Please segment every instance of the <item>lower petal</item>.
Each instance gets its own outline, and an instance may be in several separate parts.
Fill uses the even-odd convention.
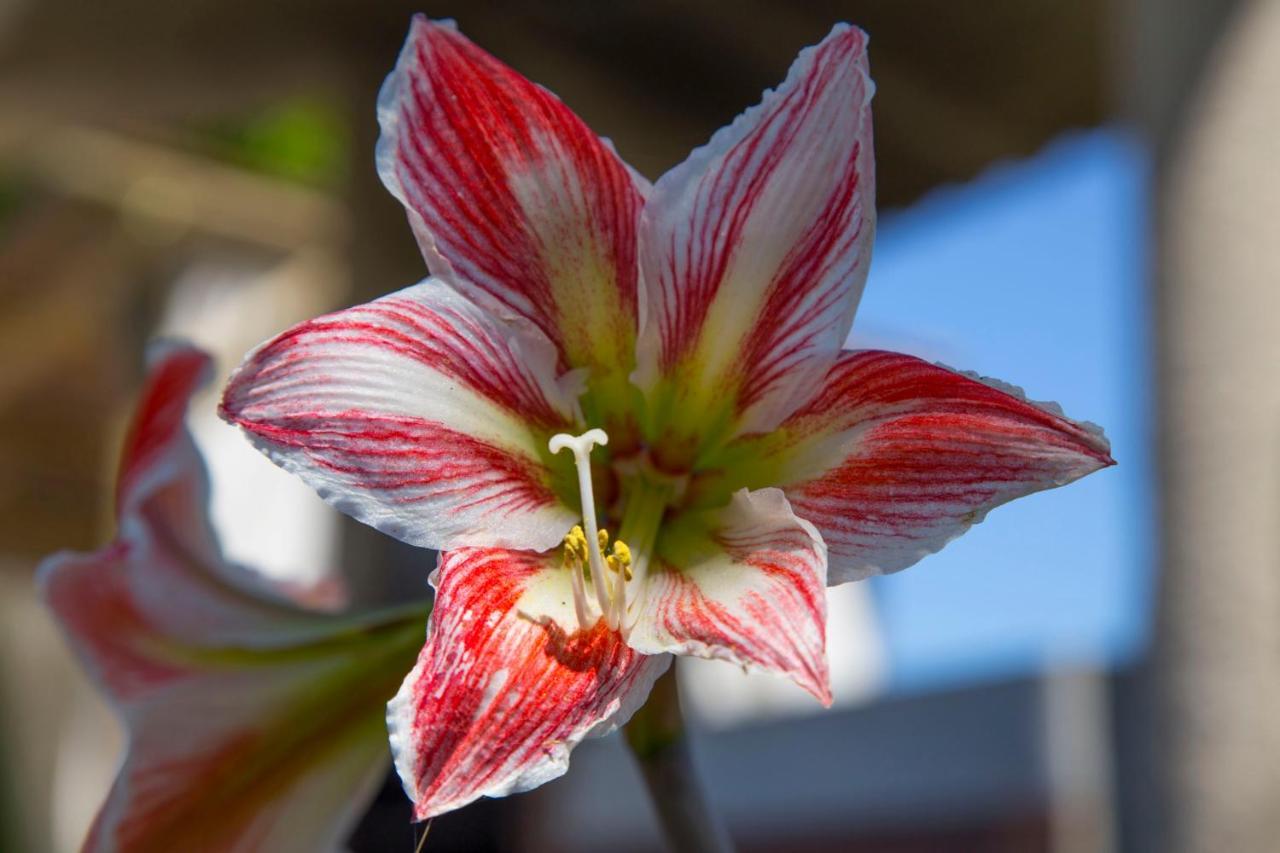
[[[814,527],[794,514],[781,490],[737,491],[729,506],[681,529],[679,521],[664,537],[641,598],[642,608],[635,616],[628,643],[644,653],[670,652],[724,660],[782,673],[829,706],[831,699],[825,643],[826,613],[826,547]]]
[[[387,709],[394,761],[419,821],[453,810],[482,796],[497,797],[533,788],[566,772],[570,750],[585,737],[604,734],[623,724],[646,698],[654,681],[669,665],[669,657],[639,655],[601,621],[583,630],[576,625],[569,574],[546,554],[478,548],[458,550],[441,555],[436,603],[426,642],[416,665]]]

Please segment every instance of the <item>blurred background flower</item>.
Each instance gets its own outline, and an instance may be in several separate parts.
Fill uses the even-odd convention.
[[[127,733],[127,750],[117,776],[90,829],[85,851],[226,849],[310,853],[343,844],[387,774],[385,699],[412,661],[426,625],[429,607],[421,600],[390,608],[345,612],[340,578],[276,583],[250,567],[226,564],[207,513],[208,482],[184,420],[189,398],[209,372],[208,356],[193,348],[163,340],[148,348],[148,374],[125,440],[117,482],[116,537],[97,553],[61,551],[46,559],[37,571],[38,588],[91,679],[112,705]]]
[[[743,850],[940,851],[1270,850],[1280,833],[1280,524],[1280,397],[1276,228],[1280,175],[1272,150],[1280,125],[1280,4],[1263,0],[1085,0],[1069,3],[832,0],[800,6],[779,0],[660,2],[301,3],[0,1],[0,690],[0,849],[74,851],[113,774],[120,740],[37,603],[31,575],[38,558],[59,548],[96,549],[111,536],[111,468],[150,336],[181,333],[215,354],[224,372],[258,341],[303,318],[385,293],[419,277],[422,263],[398,204],[381,190],[373,166],[375,92],[399,50],[411,12],[456,17],[474,40],[562,97],[646,175],[656,177],[780,78],[797,50],[847,19],[871,34],[881,228],[852,346],[884,346],[1003,377],[1107,427],[1119,468],[995,512],[969,535],[908,573],[832,591],[830,649],[836,710],[814,718],[801,690],[711,662],[682,673],[701,726],[696,744],[715,801]],[[376,604],[421,593],[425,555],[339,517],[216,420],[208,397],[194,401],[191,429],[212,465],[214,519],[231,557],[285,580],[312,580],[340,565],[377,567],[347,579],[357,601]],[[572,774],[531,796],[474,805],[433,825],[431,850],[653,850],[659,842],[639,781],[619,745],[608,740],[579,749]],[[352,837],[352,850],[412,849],[406,800],[392,781]]]

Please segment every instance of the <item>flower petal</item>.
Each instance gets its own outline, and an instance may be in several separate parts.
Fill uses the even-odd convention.
[[[710,515],[701,529],[663,531],[665,542],[647,577],[628,642],[633,648],[648,654],[667,652],[727,660],[745,666],[755,666],[785,674],[828,706],[831,698],[826,649],[826,547],[814,527],[794,514],[781,490],[769,488],[756,491],[739,490],[727,507]]]
[[[624,384],[633,361],[636,319],[637,225],[644,190],[617,155],[554,95],[539,87],[470,42],[451,23],[438,23],[416,16],[398,62],[380,93],[378,114],[382,130],[377,157],[380,174],[388,189],[403,202],[432,272],[492,311],[529,321],[555,343],[565,366],[594,368],[593,375],[613,375]]]
[[[126,445],[118,487],[120,528],[117,540],[95,554],[58,554],[39,567],[40,590],[87,668],[120,713],[129,735],[128,754],[84,848],[89,851],[203,849],[306,851],[334,849],[341,844],[386,770],[380,707],[411,660],[425,619],[425,606],[337,617],[292,607],[276,590],[236,584],[235,568],[222,564],[202,507],[208,483],[182,419],[187,402],[208,369],[206,355],[173,345],[158,350]]]
[[[308,604],[335,591],[279,585],[245,568],[226,564],[206,513],[209,487],[204,465],[184,424],[187,403],[210,375],[210,359],[202,351],[174,342],[159,342],[148,349],[149,369],[124,446],[117,481],[117,540],[109,549],[140,569],[123,573],[119,582],[127,586],[127,596],[162,633],[189,643],[254,647],[287,645],[311,637],[318,630]],[[345,590],[338,590],[337,599],[345,599]]]
[[[669,657],[638,655],[600,621],[587,630],[577,630],[569,574],[547,555],[498,549],[464,549],[443,554],[433,582],[438,582],[436,604],[425,645],[417,663],[388,707],[387,717],[395,763],[419,821],[458,808],[482,796],[497,797],[530,789],[565,773],[571,749],[585,737],[605,734],[624,723],[646,698],[653,683],[669,664]]]
[[[478,543],[545,549],[557,544],[577,517],[555,495],[546,464],[548,435],[569,429],[576,409],[573,387],[555,380],[555,353],[540,335],[508,327],[439,281],[429,280],[378,300],[300,324],[254,351],[226,387],[221,410],[225,419],[244,428],[254,443],[278,464],[301,477],[338,509],[411,544],[438,549]]]
[[[1100,428],[1066,419],[1056,407],[1028,402],[1019,389],[996,385],[906,355],[880,351],[846,352],[828,375],[823,390],[785,422],[774,437],[767,465],[777,472],[769,481],[782,484],[796,512],[819,528],[830,552],[829,582],[835,584],[904,568],[939,549],[983,518],[990,509],[1018,497],[1065,484],[1114,463]]]
[[[737,422],[721,428],[737,433],[770,430],[816,388],[847,336],[867,273],[875,223],[873,159],[870,102],[874,87],[868,76],[865,33],[841,24],[820,44],[802,51],[782,84],[657,182],[643,211],[640,252],[644,297],[636,379],[656,413],[658,431],[665,425],[680,435],[695,435],[709,408]]]
[[[125,514],[151,496],[157,481],[174,480],[172,465],[180,467],[193,459],[194,449],[188,454],[179,448],[185,438],[185,416],[190,399],[208,380],[212,370],[209,356],[196,348],[174,341],[158,341],[148,348],[149,369],[123,449],[117,479],[117,514]],[[189,475],[204,481],[203,470],[193,470]],[[197,459],[195,469],[201,467]]]

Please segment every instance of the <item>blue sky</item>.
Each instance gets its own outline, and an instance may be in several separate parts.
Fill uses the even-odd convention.
[[[1063,489],[1035,495],[993,511],[984,523],[912,569],[874,582],[887,648],[891,688],[909,690],[1026,672],[1046,662],[1111,662],[1131,656],[1145,638],[1152,557],[1149,360],[1145,297],[1147,229],[1145,210],[1146,159],[1141,147],[1120,132],[1103,130],[1063,138],[1029,161],[998,166],[968,185],[939,190],[904,212],[883,215],[870,277],[849,345],[897,349],[1023,386],[1032,399],[1057,401],[1070,416],[1104,425],[1119,465]]]

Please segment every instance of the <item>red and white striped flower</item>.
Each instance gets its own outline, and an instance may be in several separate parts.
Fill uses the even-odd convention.
[[[421,656],[388,711],[397,768],[422,820],[473,800],[529,788],[564,772],[572,745],[624,722],[674,653],[719,658],[783,673],[828,703],[824,586],[908,567],[1011,498],[1068,482],[1111,463],[1101,432],[978,380],[900,354],[842,351],[867,273],[875,225],[872,135],[865,33],[843,24],[799,55],[784,83],[651,186],[562,103],[445,25],[418,18],[380,97],[378,165],[385,184],[405,206],[432,278],[382,299],[296,326],[252,353],[225,391],[222,413],[277,463],[301,476],[338,508],[406,542],[440,550],[435,611]]]
[[[219,850],[311,853],[339,848],[384,778],[388,761],[383,723],[385,706],[419,647],[427,606],[422,603],[389,611],[341,614],[316,611],[314,604],[337,605],[332,583],[305,589],[275,585],[223,560],[206,515],[207,478],[183,421],[188,401],[208,371],[208,357],[188,347],[158,348],[122,457],[117,490],[117,538],[93,554],[61,553],[48,558],[38,571],[42,592],[89,671],[120,712],[130,737],[125,761],[83,847],[88,853]]]

